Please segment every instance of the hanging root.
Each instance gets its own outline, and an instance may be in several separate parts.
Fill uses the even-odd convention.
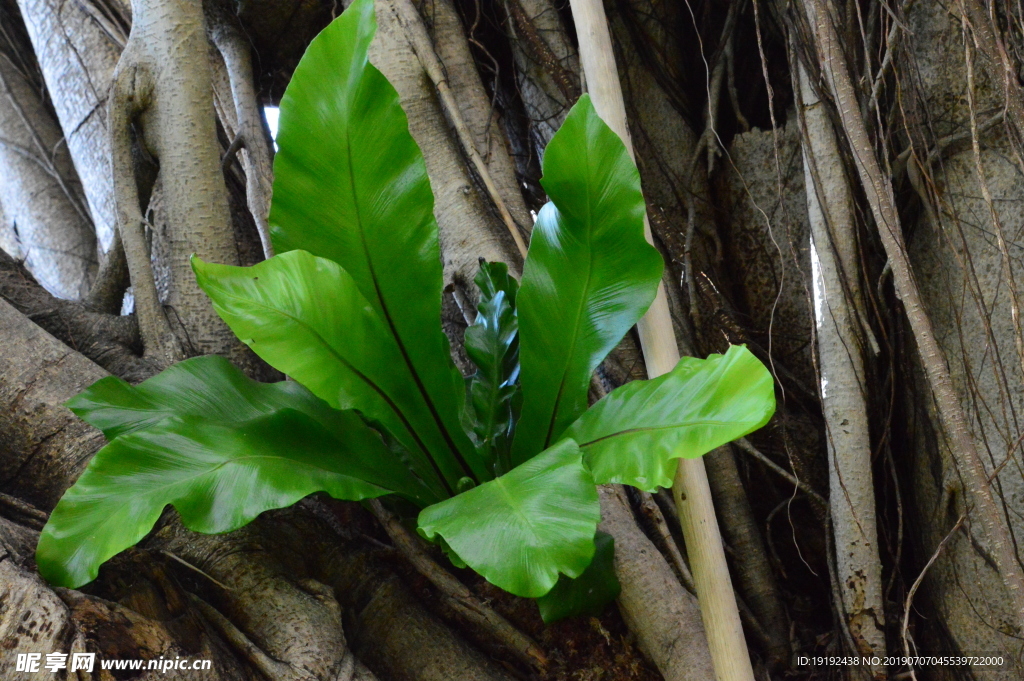
[[[647,518],[653,527],[656,534],[664,545],[682,585],[691,593],[695,593],[695,588],[692,576],[679,548],[668,527],[666,519],[661,509],[655,501],[650,492],[639,491],[640,502],[639,506],[641,514]]]
[[[745,3],[741,0],[733,0],[730,4],[719,42],[719,47],[714,57],[708,81],[708,106],[704,113],[705,129],[698,144],[698,149],[705,147],[707,154],[707,172],[709,176],[713,173],[716,158],[721,154],[720,141],[716,131],[722,89],[731,58],[733,38],[739,13]]]
[[[832,127],[824,105],[810,85],[805,67],[798,62],[795,79],[803,138],[805,181],[813,256],[817,258],[815,289],[822,301],[815,305],[819,370],[829,389],[820,394],[826,427],[830,488],[830,504],[836,545],[843,548],[836,553],[837,582],[841,590],[844,617],[860,655],[885,656],[884,605],[868,413],[864,353],[858,309],[863,306],[858,276],[855,204]],[[877,678],[885,673],[879,664],[869,670]]]
[[[732,551],[732,559],[737,589],[749,605],[753,618],[759,625],[769,660],[769,667],[775,669],[781,668],[788,663],[789,655],[788,621],[759,530],[743,487],[732,451],[727,445],[709,453],[704,458],[724,539]]]
[[[801,480],[794,475],[777,464],[755,447],[745,438],[739,438],[735,443],[739,449],[764,465],[804,493],[823,511],[827,506],[827,500],[807,483]]]
[[[250,45],[232,17],[225,3],[206,2],[208,31],[225,64],[234,105],[237,126],[234,139],[224,158],[225,165],[229,163],[235,153],[240,150],[244,151],[242,158],[246,181],[246,195],[248,207],[259,233],[265,257],[269,259],[274,255],[269,229],[269,216],[273,178],[271,147],[264,126],[255,89]]]
[[[123,244],[134,296],[136,313],[146,356],[163,365],[168,365],[184,357],[185,353],[166,318],[158,296],[145,231],[146,224],[141,210],[132,154],[132,121],[145,110],[152,95],[153,85],[146,69],[134,61],[130,47],[123,53],[115,73],[108,110],[108,127],[111,137],[112,162],[114,177],[114,194],[117,207],[118,228]]]
[[[982,58],[992,83],[1001,88],[1005,98],[1005,107],[1011,133],[1010,137],[1018,157],[1018,163],[1024,165],[1024,92],[1008,51],[1002,41],[1001,33],[994,15],[984,0],[959,0],[956,4],[960,14],[965,32]]]
[[[351,681],[358,678],[369,678],[354,657],[343,632],[341,608],[332,589],[320,581],[324,578],[308,566],[302,558],[291,553],[296,547],[280,542],[272,520],[266,519],[228,535],[197,535],[186,530],[175,520],[159,530],[146,545],[180,558],[171,567],[187,564],[189,573],[202,573],[195,588],[200,594],[189,597],[202,614],[248,662],[275,681]]]
[[[506,20],[502,22],[507,33],[513,54],[519,90],[528,121],[530,135],[538,149],[543,149],[557,130],[569,109],[579,96],[582,88],[582,78],[576,49],[554,4],[549,0],[504,0]]]
[[[102,263],[89,291],[83,302],[87,308],[97,312],[115,315],[120,314],[123,304],[125,293],[131,282],[124,248],[119,231],[115,230],[111,247]]]
[[[947,359],[936,339],[933,325],[922,300],[904,242],[901,223],[890,184],[877,159],[866,128],[836,31],[822,0],[803,0],[803,7],[815,34],[819,58],[827,82],[835,99],[842,128],[854,153],[857,170],[885,250],[891,264],[896,289],[905,309],[927,379],[936,401],[939,416],[959,472],[963,477],[975,503],[974,512],[988,539],[994,559],[1020,624],[1024,628],[1024,573],[1016,557],[1010,529],[994,499],[989,477],[967,425],[967,420],[952,380]]]
[[[675,540],[670,531],[661,509],[650,493],[640,491],[638,495],[639,501],[637,508],[640,516],[647,519],[647,524],[652,526],[656,541],[660,541],[671,562],[682,585],[692,594],[696,594],[696,588],[690,571]],[[761,623],[761,616],[748,606],[741,593],[737,592],[735,596],[741,619],[747,631],[751,633],[763,650],[769,651],[770,664],[774,669],[784,664],[788,655],[781,655],[778,650],[779,642],[773,640],[776,629],[770,634]],[[749,562],[744,553],[744,548],[730,550],[731,557],[739,564],[738,571],[742,573]],[[719,517],[723,526],[730,522],[735,523],[735,519],[724,514]],[[785,644],[788,649],[788,640],[785,636],[785,626],[778,630],[786,640]],[[765,560],[764,569],[768,570],[767,575],[771,579],[770,568]],[[753,531],[757,532],[756,525],[752,525]],[[781,609],[781,600],[777,606]],[[741,587],[748,585],[740,583]]]
[[[514,25],[514,29],[535,60],[551,78],[565,102],[571,105],[580,95],[579,76],[563,65],[559,58],[541,35],[519,0],[506,0],[506,9]],[[550,8],[550,14],[558,14]]]
[[[289,665],[273,659],[263,651],[216,609],[194,594],[190,594],[191,601],[203,616],[221,635],[253,668],[257,670],[270,681],[292,681],[296,676]]]
[[[965,58],[968,81],[967,92],[972,148],[976,171],[983,198],[989,213],[1001,257],[1006,282],[1008,286],[1011,309],[1011,318],[1014,329],[1014,338],[1019,362],[1024,376],[1024,332],[1021,325],[1021,314],[1020,295],[1007,243],[1005,230],[995,206],[982,161],[975,98],[974,67],[973,52],[969,42],[965,40]],[[967,34],[967,21],[964,17],[964,30]]]
[[[904,614],[901,625],[901,638],[903,645],[904,655],[910,658],[913,654],[910,647],[910,636],[908,631],[909,617],[912,610],[912,605],[914,597],[929,570],[939,557],[947,544],[966,521],[966,513],[960,516],[958,520],[946,535],[939,543],[932,555],[920,572],[908,591],[904,604]],[[918,681],[912,663],[909,668],[909,675],[912,681]]]

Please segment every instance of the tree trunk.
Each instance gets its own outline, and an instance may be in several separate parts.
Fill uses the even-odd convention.
[[[119,2],[78,3],[55,0],[19,0],[19,6],[61,127],[65,132],[67,149],[82,182],[101,251],[105,254],[112,246],[116,220],[106,116],[107,95],[117,61],[127,35],[127,24]],[[100,6],[107,10],[106,17],[101,13]]]
[[[48,110],[26,72],[19,70],[9,58],[0,59],[0,199],[20,256],[34,276],[50,291],[61,298],[76,299],[85,296],[96,270],[96,242],[87,209],[81,198],[81,186],[62,142],[61,129]]]

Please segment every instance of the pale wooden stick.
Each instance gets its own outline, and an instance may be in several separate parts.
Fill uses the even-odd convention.
[[[754,681],[753,673],[713,505],[703,460],[698,458],[680,460],[675,479],[674,492],[717,681]],[[580,58],[588,89],[596,111],[612,130],[618,133],[632,156],[632,145],[626,122],[626,114],[607,21],[601,0],[570,0],[580,46]],[[663,283],[652,305],[637,327],[649,377],[653,378],[671,371],[680,359]],[[645,234],[649,242],[653,243],[649,224],[645,216]]]

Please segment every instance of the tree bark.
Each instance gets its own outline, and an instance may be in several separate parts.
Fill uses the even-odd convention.
[[[741,480],[731,448],[722,446],[704,456],[709,482],[721,524],[723,537],[730,550],[737,588],[749,606],[767,640],[767,666],[771,669],[780,669],[788,664],[790,655],[789,624],[761,535]]]
[[[810,85],[805,69],[800,68],[798,76],[805,133],[804,142],[805,183],[812,238],[811,243],[821,398],[825,417],[830,478],[830,504],[839,580],[848,627],[860,655],[885,657],[885,617],[872,465],[872,453],[866,397],[867,385],[857,311],[861,307],[857,260],[856,226],[853,197],[827,112]],[[870,674],[884,678],[885,669],[879,664],[870,669]]]
[[[853,150],[856,166],[891,266],[897,291],[905,309],[931,389],[936,400],[943,429],[951,442],[954,456],[976,506],[976,512],[1020,624],[1024,629],[1024,575],[1006,519],[996,504],[987,472],[969,432],[963,408],[951,380],[947,358],[937,343],[932,323],[922,301],[908,257],[891,185],[883,173],[870,142],[828,7],[820,0],[804,0],[804,8],[814,29],[820,58],[826,74],[826,80],[835,98],[845,133]]]
[[[754,457],[737,459],[725,448],[704,460],[747,633],[756,679],[821,673],[792,663],[799,655],[878,654],[887,643],[912,652],[991,652],[1018,659],[1021,615],[997,575],[1018,560],[1024,472],[1020,464],[1022,323],[1018,313],[1021,149],[1020,5],[975,0],[942,4],[807,1],[796,3],[625,0],[607,5],[618,67],[655,243],[667,258],[665,289],[677,351],[695,355],[746,342],[777,377],[778,410],[773,421],[741,446]],[[51,590],[36,577],[31,557],[47,511],[104,440],[60,405],[106,371],[137,382],[170,361],[198,352],[221,351],[261,375],[191,287],[190,251],[217,262],[255,262],[270,253],[255,238],[269,206],[270,158],[259,107],[278,99],[305,45],[341,7],[302,0],[208,2],[205,26],[199,0],[138,0],[116,90],[107,91],[133,15],[123,0],[0,0],[0,72],[29,85],[13,94],[35,99],[32,130],[48,125],[46,153],[15,157],[0,144],[0,185],[48,187],[42,201],[0,200],[0,317],[0,650],[0,677],[11,676],[19,652],[90,650],[109,657],[211,656],[216,669],[181,677],[196,681],[402,679],[509,681],[543,658],[538,678],[711,678],[714,672],[699,607],[658,551],[663,546],[684,575],[701,548],[684,538],[663,492],[661,525],[639,524],[617,489],[602,490],[603,526],[617,541],[618,611],[541,627],[535,606],[445,572],[427,584],[358,506],[308,499],[292,510],[267,513],[242,532],[210,538],[185,532],[170,511],[147,541],[107,562],[98,581],[81,591]],[[478,256],[520,265],[507,228],[527,228],[542,201],[539,158],[569,107],[586,88],[575,47],[583,37],[565,5],[544,0],[377,0],[381,30],[371,58],[397,86],[432,179],[449,286],[443,322],[460,354],[457,301],[470,306]],[[20,252],[25,210],[55,235],[52,265],[68,272],[76,219],[106,247],[116,179],[136,313],[120,316],[125,285],[114,246],[94,287],[79,285],[67,301],[36,285],[31,274],[42,252]],[[645,374],[632,336],[597,374],[604,388]],[[480,621],[510,627],[503,647],[463,616],[444,593],[489,611]],[[897,666],[862,671],[901,678],[935,671]],[[820,328],[814,329],[813,280],[824,294]],[[827,483],[834,535],[824,534]],[[995,543],[985,531],[1001,524],[1008,531]],[[878,233],[853,228],[873,215]],[[654,666],[635,656],[634,639]],[[978,458],[964,458],[966,437]]]
[[[443,256],[446,285],[454,282],[473,296],[473,289],[469,286],[478,271],[480,257],[490,261],[513,263],[513,272],[519,271],[514,247],[504,227],[488,207],[488,200],[476,189],[456,142],[452,138],[432,84],[415,54],[398,19],[393,0],[381,0],[377,5],[378,33],[369,50],[369,59],[388,79],[398,92],[401,104],[409,119],[410,132],[422,150],[435,199],[434,213],[437,219]]]
[[[110,111],[110,132],[113,143],[115,190],[119,219],[140,318],[140,328],[148,350],[171,360],[184,354],[225,354],[243,359],[243,349],[226,325],[219,319],[191,272],[190,257],[194,254],[209,262],[237,265],[238,259],[218,150],[203,11],[199,0],[134,0],[132,32],[117,68]],[[143,235],[144,225],[130,157],[129,127],[135,120],[141,125],[143,141],[160,166],[161,215],[157,216],[153,239],[158,261],[165,270],[166,294],[157,302]],[[175,343],[160,303],[166,305],[183,331]]]
[[[67,147],[84,189],[101,252],[106,253],[110,249],[117,224],[110,161],[110,148],[105,114],[108,92],[120,52],[124,46],[102,28],[85,10],[82,3],[53,0],[19,0],[19,5],[61,127],[65,132]],[[118,28],[124,30],[124,17],[119,17]]]
[[[207,16],[211,36],[223,59],[229,82],[234,111],[233,145],[239,144],[244,161],[243,165],[246,181],[246,196],[249,209],[257,228],[265,257],[269,258],[274,255],[268,220],[273,179],[272,159],[273,154],[254,86],[254,77],[249,45],[225,3],[207,0]]]
[[[507,21],[505,25],[511,40],[519,86],[535,149],[543,150],[559,127],[567,112],[581,92],[579,58],[557,9],[549,0],[506,0],[504,4]]]
[[[617,601],[627,625],[637,637],[640,648],[656,666],[666,681],[703,681],[716,677],[696,597],[686,591],[652,542],[638,530],[621,486],[605,485],[599,488],[603,517],[599,529],[615,538],[615,570],[623,589]]]
[[[0,300],[0,337],[6,350],[0,356],[0,440],[5,455],[0,460],[0,489],[43,509],[52,508],[68,486],[77,478],[85,464],[102,443],[103,439],[100,433],[75,417],[63,404],[107,373],[102,369],[48,334],[5,301]]]
[[[59,600],[29,569],[37,535],[0,517],[0,576],[8,569],[12,582],[0,580],[0,588],[11,597],[0,600],[0,611],[14,618],[0,617],[0,634],[6,621],[21,622],[39,612],[38,631],[56,637],[52,651],[65,650],[79,634],[105,657],[135,658],[178,655],[219,660],[212,673],[183,677],[210,681],[247,678],[246,664],[283,681],[372,681],[373,675],[355,659],[346,644],[339,600],[358,614],[360,648],[393,678],[423,681],[510,681],[509,677],[421,608],[392,574],[316,516],[316,503],[306,503],[302,508],[270,515],[230,535],[200,535],[183,530],[173,514],[166,515],[151,540],[116,559],[103,570],[126,576],[98,585],[128,605],[124,607],[73,591],[58,590]],[[105,375],[104,371],[48,334],[0,300],[0,340],[21,350],[4,354],[0,374],[0,446],[7,455],[0,460],[0,492],[11,493],[45,511],[51,508],[103,442],[102,435],[75,417],[64,405],[67,399]],[[40,634],[19,630],[4,638],[6,648],[38,650]],[[226,651],[231,647],[243,661],[241,668]],[[198,583],[185,590],[182,585],[198,577]],[[171,568],[180,573],[176,579],[167,578]],[[4,551],[18,556],[4,561]]]
[[[0,195],[0,202],[16,236],[19,251],[29,269],[49,291],[61,298],[78,299],[86,294],[96,270],[96,243],[87,209],[81,199],[81,188],[66,150],[61,144],[62,134],[37,92],[9,58],[0,55]]]
[[[132,382],[137,382],[156,374],[158,367],[139,356],[142,350],[135,317],[96,312],[84,304],[55,298],[35,282],[26,268],[5,253],[0,252],[0,296],[15,308],[66,345],[75,348],[85,356],[112,373]]]

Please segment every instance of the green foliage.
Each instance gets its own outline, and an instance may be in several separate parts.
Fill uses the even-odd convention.
[[[598,495],[590,471],[583,465],[579,448],[573,440],[564,440],[506,474],[422,511],[418,520],[420,532],[431,541],[439,534],[461,559],[493,584],[519,596],[537,597],[547,593],[556,582],[560,572],[573,577],[580,575],[591,561],[594,550],[593,538],[601,515]]]
[[[649,491],[671,486],[677,458],[695,458],[765,425],[775,410],[772,376],[763,364],[744,347],[732,345],[725,355],[711,355],[706,360],[684,357],[671,372],[655,379],[628,383],[613,391],[583,414],[564,434],[580,442],[587,463],[599,483],[625,483]]]
[[[200,285],[210,297],[217,313],[241,339],[268,363],[307,386],[316,395],[336,409],[358,408],[367,416],[380,422],[407,450],[415,472],[427,483],[439,498],[446,498],[463,474],[406,363],[394,336],[354,285],[351,277],[335,262],[295,250],[248,268],[208,264],[194,257],[193,266]]]
[[[518,390],[519,359],[518,321],[515,307],[518,282],[510,276],[506,264],[481,262],[481,267],[475,281],[480,293],[477,318],[465,333],[464,344],[467,355],[477,368],[477,372],[468,381],[468,399],[463,421],[465,427],[482,451],[482,455],[500,474],[510,470],[509,452],[516,410],[513,402]]]
[[[222,423],[241,422],[268,415],[282,409],[291,408],[306,413],[325,426],[334,417],[332,411],[301,384],[293,383],[260,384],[247,377],[225,358],[216,355],[184,361],[134,387],[117,377],[109,376],[98,381],[85,391],[69,401],[66,405],[78,416],[103,432],[108,440],[151,426],[170,416],[198,416]]]
[[[573,578],[563,575],[552,589],[546,594],[538,598],[537,602],[543,621],[547,623],[570,617],[585,615],[599,615],[605,606],[619,595],[621,588],[614,571],[614,537],[599,530],[594,538],[595,552],[591,562],[579,577]]]
[[[338,498],[366,499],[397,491],[421,504],[427,492],[355,412],[333,410],[295,383],[260,384],[245,377],[228,360],[218,357],[202,357],[179,363],[135,389],[114,377],[104,378],[71,402],[74,410],[114,439],[94,456],[86,470],[54,510],[40,537],[36,558],[41,573],[52,582],[74,587],[95,579],[100,563],[140,540],[151,529],[168,503],[175,506],[187,528],[216,534],[239,528],[266,510],[288,506],[316,491],[325,491]]]
[[[572,110],[544,152],[542,184],[552,200],[540,210],[532,236],[518,303],[521,336],[523,411],[513,446],[513,462],[519,464],[559,439],[564,429],[586,410],[589,379],[598,365],[645,312],[655,295],[664,265],[658,252],[646,242],[643,231],[644,202],[638,173],[622,142],[597,115],[586,94]]]
[[[41,572],[54,583],[75,587],[96,577],[101,562],[143,538],[169,503],[177,509],[187,527],[202,532],[225,532],[318,490],[349,501],[396,493],[419,510],[419,531],[442,547],[456,565],[468,566],[511,593],[540,598],[545,621],[598,610],[617,594],[611,538],[595,532],[600,514],[595,482],[615,481],[644,487],[670,484],[674,458],[697,455],[763,425],[774,409],[773,383],[762,365],[742,347],[705,360],[684,359],[673,372],[656,380],[628,383],[587,411],[587,387],[592,372],[650,305],[660,279],[663,263],[643,235],[644,205],[637,172],[620,139],[598,118],[587,96],[580,99],[546,149],[543,183],[552,200],[539,213],[521,287],[501,263],[481,264],[477,316],[465,335],[465,348],[478,371],[465,381],[454,366],[440,322],[442,274],[430,182],[393,88],[365,57],[376,27],[372,0],[357,0],[311,43],[282,99],[271,223],[278,256],[252,267],[232,267],[192,260],[197,279],[219,314],[243,342],[295,382],[257,384],[217,356],[187,360],[134,388],[114,377],[101,380],[68,405],[110,439],[55,509],[41,537],[37,555]]]
[[[461,427],[460,418],[465,397],[463,381],[451,358],[448,341],[439,324],[443,287],[437,225],[433,215],[434,202],[422,155],[411,135],[396,91],[382,74],[367,61],[367,50],[376,30],[373,1],[357,1],[311,43],[295,71],[280,104],[278,144],[280,148],[274,162],[273,202],[269,219],[274,245],[279,254],[297,248],[338,263],[350,277],[399,348],[399,362],[424,402],[438,442],[432,437],[423,444],[436,459],[455,458],[461,470],[457,476],[443,469],[452,489],[462,476],[487,478],[493,475],[478,455]],[[326,303],[324,289],[317,303]]]

